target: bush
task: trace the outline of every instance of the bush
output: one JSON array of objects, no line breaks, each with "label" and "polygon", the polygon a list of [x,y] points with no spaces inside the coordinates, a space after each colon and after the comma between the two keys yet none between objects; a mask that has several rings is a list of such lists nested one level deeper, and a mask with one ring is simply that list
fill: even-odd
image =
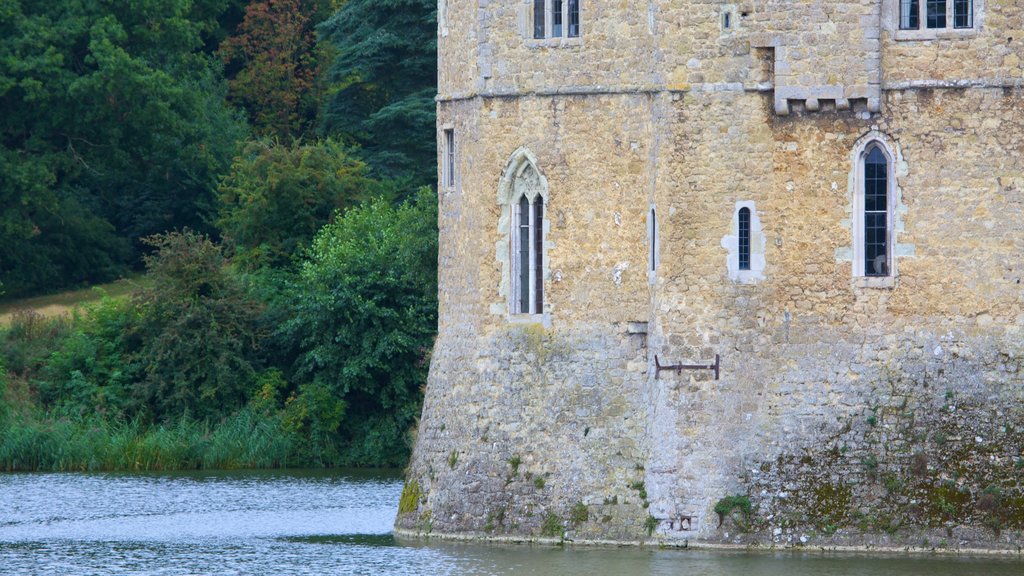
[{"label": "bush", "polygon": [[745,520],[749,520],[753,512],[753,506],[748,496],[744,495],[725,496],[715,504],[714,511],[719,515],[719,526],[721,526],[725,518],[731,514],[734,510],[738,510],[742,515]]},{"label": "bush", "polygon": [[257,324],[261,306],[247,296],[240,281],[230,273],[222,249],[206,236],[187,231],[151,236],[145,241],[157,251],[145,259],[152,285],[135,296],[140,315],[133,336],[139,339],[140,347],[134,359],[142,376],[135,389],[137,395],[158,422],[188,416],[201,420],[217,419],[235,412],[247,403],[255,388],[256,377],[261,365],[258,353],[262,337]]},{"label": "bush", "polygon": [[423,189],[414,200],[396,207],[381,199],[343,213],[336,222],[325,227],[314,240],[310,260],[303,266],[297,292],[291,299],[295,306],[292,320],[286,324],[279,338],[301,342],[294,378],[314,384],[347,404],[346,416],[339,424],[340,435],[347,447],[346,462],[358,465],[399,465],[408,456],[407,433],[418,414],[431,346],[436,330],[436,198],[431,190]]},{"label": "bush", "polygon": [[35,382],[39,400],[45,408],[70,416],[86,416],[91,415],[121,418],[138,408],[131,401],[132,384],[138,376],[131,368],[131,357],[140,345],[129,336],[137,320],[137,307],[129,300],[103,297],[100,301],[85,307],[83,315],[75,318],[70,333],[47,358]]}]

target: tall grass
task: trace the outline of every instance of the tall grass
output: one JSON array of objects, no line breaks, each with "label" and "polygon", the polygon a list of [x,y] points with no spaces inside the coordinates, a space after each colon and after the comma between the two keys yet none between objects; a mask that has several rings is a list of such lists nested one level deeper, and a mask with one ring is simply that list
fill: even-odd
[{"label": "tall grass", "polygon": [[109,422],[101,420],[77,420],[39,416],[0,414],[0,471],[109,471],[114,470],[145,471],[199,469],[274,468],[294,464],[298,442],[295,435],[284,430],[276,416],[262,416],[247,408],[212,427],[185,418],[171,425],[144,426],[137,422]]}]

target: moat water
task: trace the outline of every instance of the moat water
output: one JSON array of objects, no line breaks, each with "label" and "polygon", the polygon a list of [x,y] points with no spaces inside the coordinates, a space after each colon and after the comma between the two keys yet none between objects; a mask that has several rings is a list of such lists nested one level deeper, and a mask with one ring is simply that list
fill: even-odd
[{"label": "moat water", "polygon": [[1024,575],[1024,563],[1018,561],[940,557],[873,557],[784,553],[712,553],[681,550],[560,548],[536,546],[506,546],[409,542],[393,539],[391,532],[402,484],[397,475],[347,471],[317,472],[277,471],[164,474],[0,474],[0,575],[294,575],[506,575],[602,575],[801,576],[866,575],[934,576],[971,575]]}]

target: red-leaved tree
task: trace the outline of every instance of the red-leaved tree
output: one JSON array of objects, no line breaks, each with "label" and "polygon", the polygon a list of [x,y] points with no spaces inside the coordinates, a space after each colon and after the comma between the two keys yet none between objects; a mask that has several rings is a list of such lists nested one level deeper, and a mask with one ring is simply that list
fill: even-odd
[{"label": "red-leaved tree", "polygon": [[286,138],[302,137],[313,128],[316,118],[320,69],[328,59],[316,42],[315,26],[328,15],[332,3],[328,0],[255,0],[246,7],[245,15],[235,35],[222,42],[220,51],[229,78],[230,96],[233,103],[247,111],[254,129],[258,134]]}]

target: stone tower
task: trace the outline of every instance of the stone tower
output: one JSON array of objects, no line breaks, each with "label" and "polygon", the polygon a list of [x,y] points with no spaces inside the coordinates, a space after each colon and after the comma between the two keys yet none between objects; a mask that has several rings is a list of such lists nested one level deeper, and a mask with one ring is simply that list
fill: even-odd
[{"label": "stone tower", "polygon": [[[399,531],[475,537],[837,546],[950,540],[974,547],[1020,547],[1024,525],[1024,376],[1024,69],[1024,7],[1013,0],[772,0],[731,3],[713,0],[594,1],[590,0],[440,0],[438,16],[439,90],[440,314],[425,403],[398,521]],[[663,367],[712,365],[717,355],[720,370]]]}]

